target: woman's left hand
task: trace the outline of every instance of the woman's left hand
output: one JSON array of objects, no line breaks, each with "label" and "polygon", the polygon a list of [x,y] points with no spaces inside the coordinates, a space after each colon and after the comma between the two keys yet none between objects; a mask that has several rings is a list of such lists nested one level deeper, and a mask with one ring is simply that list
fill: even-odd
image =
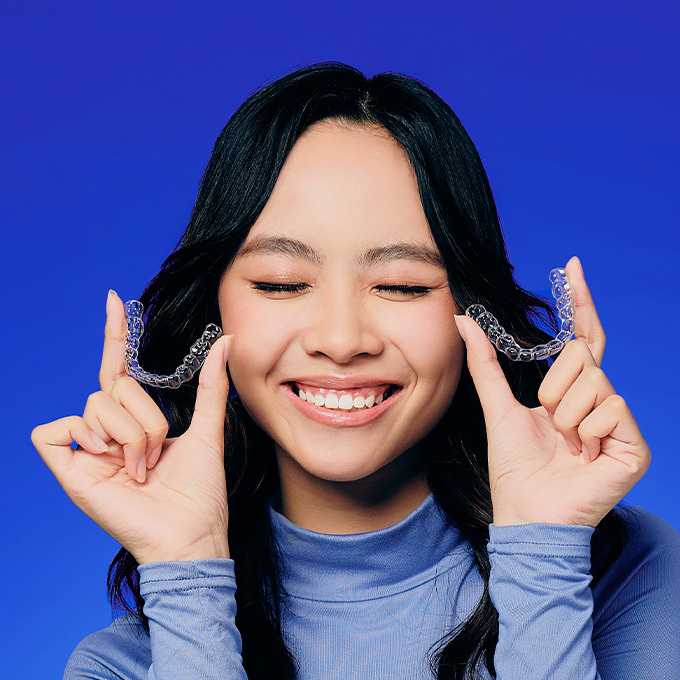
[{"label": "woman's left hand", "polygon": [[605,337],[577,258],[572,258],[566,267],[575,298],[576,334],[552,365],[541,384],[538,395],[541,406],[527,409],[515,399],[497,360],[496,351],[477,324],[469,317],[456,317],[459,329],[466,343],[469,369],[483,408],[487,431],[489,472],[495,526],[535,523],[552,523],[596,526],[644,474],[650,464],[650,452],[630,411],[599,367],[604,349]]}]

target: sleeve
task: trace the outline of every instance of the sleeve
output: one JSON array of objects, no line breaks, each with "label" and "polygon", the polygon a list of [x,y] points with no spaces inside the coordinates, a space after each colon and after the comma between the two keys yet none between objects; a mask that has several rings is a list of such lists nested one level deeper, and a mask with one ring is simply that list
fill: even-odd
[{"label": "sleeve", "polygon": [[220,559],[208,559],[191,562],[174,562],[150,563],[139,566],[141,594],[145,601],[144,612],[148,618],[152,661],[147,680],[177,680],[191,678],[197,680],[248,680],[241,661],[241,636],[235,624],[236,607],[235,596],[236,586],[232,560]]},{"label": "sleeve", "polygon": [[590,588],[590,539],[594,530],[590,527],[537,524],[507,527],[490,527],[489,557],[491,561],[490,596],[499,613],[499,640],[494,659],[498,679],[555,680],[578,678],[582,680],[654,680],[680,677],[680,536],[669,524],[641,510],[640,520],[633,528],[628,546],[597,584]]},{"label": "sleeve", "polygon": [[625,508],[631,536],[629,543],[621,557],[593,588],[595,604],[593,646],[601,676],[605,680],[617,680],[621,679],[650,680],[680,678],[680,533],[665,521],[640,508]]},{"label": "sleeve", "polygon": [[247,680],[241,658],[241,638],[235,623],[236,606],[233,561],[226,559],[208,559],[189,562],[162,562],[139,565],[140,591],[145,601],[144,612],[149,620],[149,635],[144,631],[137,617],[130,615],[117,619],[107,628],[85,638],[71,655],[64,674],[64,680]]},{"label": "sleeve", "polygon": [[494,659],[497,680],[575,680],[600,680],[592,647],[592,623],[593,601],[590,585],[590,539],[594,530],[590,527],[541,524],[531,524],[519,526],[491,527],[488,549],[491,565],[489,592],[491,599],[499,614],[499,637]]}]

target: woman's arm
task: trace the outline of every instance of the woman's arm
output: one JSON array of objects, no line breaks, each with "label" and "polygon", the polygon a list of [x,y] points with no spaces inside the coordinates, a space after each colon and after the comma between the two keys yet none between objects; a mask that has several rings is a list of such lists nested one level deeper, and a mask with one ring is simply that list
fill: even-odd
[{"label": "woman's arm", "polygon": [[[593,529],[645,473],[651,454],[629,409],[600,368],[605,337],[577,259],[572,259],[567,266],[576,302],[576,339],[568,344],[547,372],[538,394],[539,407],[529,409],[516,401],[499,365],[495,351],[480,328],[470,318],[456,318],[466,343],[469,368],[483,408],[488,440],[489,476],[493,508],[489,548],[491,562],[490,595],[499,613],[498,678],[532,680],[571,678],[594,680],[600,677],[593,648],[593,602],[590,587],[590,539]],[[655,645],[642,628],[636,629],[649,646]],[[621,613],[613,610],[610,624],[616,627]],[[640,675],[608,676],[616,680]],[[653,654],[667,654],[666,650],[654,650]]]},{"label": "woman's arm", "polygon": [[528,524],[516,526],[490,526],[490,540],[488,550],[491,563],[489,594],[499,615],[499,637],[494,659],[498,680],[521,678],[528,680],[558,680],[562,679],[600,680],[591,643],[593,600],[590,588],[590,539],[594,530],[590,527],[547,524]]},{"label": "woman's arm", "polygon": [[[241,678],[240,641],[234,623],[233,574],[203,573],[195,565],[201,562],[229,563],[227,494],[224,466],[224,435],[228,380],[226,372],[229,338],[219,339],[211,348],[200,375],[194,412],[189,429],[177,438],[167,438],[168,425],[160,409],[142,387],[125,373],[124,352],[125,322],[123,304],[115,294],[108,297],[104,348],[100,376],[101,390],[89,397],[82,417],[70,416],[35,428],[31,437],[39,452],[73,502],[86,513],[134,556],[142,573],[166,575],[143,583],[151,629],[151,648],[155,677],[159,680],[190,677]],[[89,656],[97,671],[75,671],[77,658],[84,662],[89,653],[85,644],[69,665],[70,678],[120,677],[111,668],[117,648]],[[202,659],[218,665],[205,668],[200,675],[188,671],[176,660],[181,659],[189,670],[196,662],[199,648]],[[143,653],[142,637],[128,649],[130,654]],[[78,442],[78,450],[71,449],[72,441]]]},{"label": "woman's arm", "polygon": [[651,680],[680,677],[680,534],[664,521],[640,509],[620,510],[629,525],[630,539],[622,554],[591,590],[590,560],[592,527],[538,524],[490,528],[489,552],[491,563],[490,596],[499,614],[500,631],[495,661],[498,680],[521,677],[533,680],[572,678],[583,680]]},{"label": "woman's arm", "polygon": [[200,678],[206,680],[248,680],[241,663],[241,636],[235,624],[236,604],[234,597],[236,586],[233,570],[233,561],[214,559],[191,562],[156,563],[140,565],[140,590],[145,601],[144,612],[149,620],[152,660],[149,679],[160,680],[171,680],[187,678]]},{"label": "woman's arm", "polygon": [[235,624],[236,604],[234,597],[236,587],[232,559],[207,559],[188,562],[162,562],[140,565],[140,591],[145,600],[144,612],[148,618],[150,631],[148,636],[137,619],[130,616],[120,618],[108,628],[85,639],[72,654],[64,675],[64,680],[103,680],[113,678],[128,680],[178,680],[188,678],[200,678],[204,680],[247,680],[241,661],[241,636]]}]

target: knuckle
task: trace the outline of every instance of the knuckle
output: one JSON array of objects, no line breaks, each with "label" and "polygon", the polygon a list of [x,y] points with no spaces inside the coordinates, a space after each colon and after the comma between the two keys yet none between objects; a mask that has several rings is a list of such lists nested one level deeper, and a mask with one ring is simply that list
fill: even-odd
[{"label": "knuckle", "polygon": [[84,423],[84,419],[79,416],[74,415],[66,417],[63,421],[69,430],[80,426]]},{"label": "knuckle", "polygon": [[618,394],[614,394],[609,396],[605,401],[607,403],[607,407],[613,410],[618,413],[625,413],[628,409],[625,399]]},{"label": "knuckle", "polygon": [[597,366],[591,365],[584,368],[581,374],[588,382],[595,385],[602,382],[607,379],[603,371]]},{"label": "knuckle", "polygon": [[649,467],[651,460],[649,456],[645,457],[636,457],[630,462],[628,464],[629,471],[633,478],[639,479],[644,475]]},{"label": "knuckle", "polygon": [[553,417],[553,425],[559,432],[563,432],[572,429],[576,424],[563,413],[557,410]]},{"label": "knuckle", "polygon": [[583,339],[578,338],[574,338],[569,342],[567,343],[563,351],[563,353],[583,355],[588,351],[587,345]]},{"label": "knuckle", "polygon": [[577,430],[579,437],[582,441],[586,441],[593,436],[589,429],[588,424],[584,422],[578,425]]},{"label": "knuckle", "polygon": [[98,391],[90,394],[86,402],[86,410],[90,409],[97,410],[107,399],[109,395],[102,391]]},{"label": "knuckle", "polygon": [[163,422],[157,424],[153,427],[149,433],[151,439],[160,439],[165,439],[169,430],[169,426],[167,422],[163,418]]},{"label": "knuckle", "polygon": [[538,390],[537,397],[540,403],[549,411],[554,411],[557,405],[558,400],[554,391],[551,387],[544,384],[542,384]]},{"label": "knuckle", "polygon": [[42,443],[44,433],[46,425],[40,425],[32,429],[30,437],[32,442],[35,446]]},{"label": "knuckle", "polygon": [[125,448],[129,447],[133,450],[145,449],[147,441],[146,433],[139,427],[135,432],[131,434]]},{"label": "knuckle", "polygon": [[110,393],[112,397],[116,398],[119,394],[140,388],[140,387],[136,380],[130,376],[127,375],[123,375],[116,378],[113,383]]},{"label": "knuckle", "polygon": [[152,437],[164,439],[166,437],[169,430],[169,424],[165,416],[156,403],[149,396],[154,408],[153,415],[150,417],[147,429],[148,433]]},{"label": "knuckle", "polygon": [[568,342],[563,352],[567,350],[569,351],[569,356],[573,356],[574,358],[579,360],[586,366],[590,365],[594,360],[592,353],[588,344],[584,339],[576,338],[569,342]]}]

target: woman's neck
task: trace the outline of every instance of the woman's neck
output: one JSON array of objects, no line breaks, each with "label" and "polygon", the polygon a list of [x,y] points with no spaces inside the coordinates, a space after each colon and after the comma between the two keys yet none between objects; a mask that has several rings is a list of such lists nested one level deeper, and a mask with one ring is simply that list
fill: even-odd
[{"label": "woman's neck", "polygon": [[350,534],[376,531],[396,524],[418,507],[429,493],[423,467],[417,452],[407,452],[391,463],[364,479],[341,482],[325,480],[308,474],[285,452],[277,451],[281,484],[281,512],[291,522],[301,527],[318,533],[333,534]]}]

